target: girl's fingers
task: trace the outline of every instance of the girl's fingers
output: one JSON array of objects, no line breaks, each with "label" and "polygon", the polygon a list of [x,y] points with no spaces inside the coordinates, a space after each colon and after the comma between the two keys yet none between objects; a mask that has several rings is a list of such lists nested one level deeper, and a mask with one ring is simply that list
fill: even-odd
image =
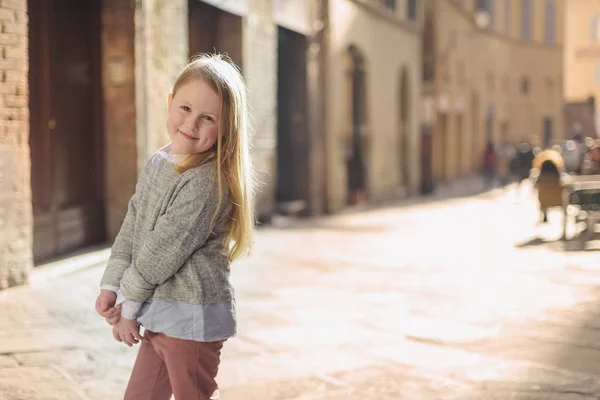
[{"label": "girl's fingers", "polygon": [[119,332],[113,327],[112,331],[113,335],[113,336],[118,342],[122,342],[121,338],[120,337]]},{"label": "girl's fingers", "polygon": [[134,338],[140,341],[143,339],[139,331],[139,327],[138,330],[134,330],[133,333]]},{"label": "girl's fingers", "polygon": [[112,316],[120,315],[121,311],[121,307],[119,306],[115,307],[114,307],[109,310],[109,314],[112,318]]},{"label": "girl's fingers", "polygon": [[129,346],[130,347],[132,347],[132,345],[127,339],[127,337],[125,333],[121,333],[121,331],[119,334],[122,342]]},{"label": "girl's fingers", "polygon": [[103,312],[99,312],[100,314],[101,315],[106,318],[112,318],[112,317],[120,315],[121,310],[120,306],[118,306],[109,309]]},{"label": "girl's fingers", "polygon": [[126,335],[126,337],[129,343],[133,345],[138,343],[138,341],[134,336],[132,332],[128,332]]}]

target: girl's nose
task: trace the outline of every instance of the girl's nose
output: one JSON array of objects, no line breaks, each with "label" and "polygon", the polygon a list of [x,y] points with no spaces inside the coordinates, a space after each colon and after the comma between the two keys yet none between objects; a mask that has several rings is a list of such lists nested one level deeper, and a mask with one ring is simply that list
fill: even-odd
[{"label": "girl's nose", "polygon": [[191,132],[196,132],[198,129],[198,122],[195,118],[191,118],[186,121],[186,128]]}]

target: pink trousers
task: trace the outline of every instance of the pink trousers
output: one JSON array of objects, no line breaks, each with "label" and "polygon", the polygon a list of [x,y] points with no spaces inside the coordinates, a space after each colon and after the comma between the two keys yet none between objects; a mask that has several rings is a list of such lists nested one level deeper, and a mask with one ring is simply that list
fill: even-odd
[{"label": "pink trousers", "polygon": [[160,333],[151,332],[146,330],[140,348],[125,395],[124,400],[169,400],[174,393],[175,400],[207,400],[218,399],[218,387],[215,380],[220,362],[220,354],[224,341],[206,343],[172,338]]}]

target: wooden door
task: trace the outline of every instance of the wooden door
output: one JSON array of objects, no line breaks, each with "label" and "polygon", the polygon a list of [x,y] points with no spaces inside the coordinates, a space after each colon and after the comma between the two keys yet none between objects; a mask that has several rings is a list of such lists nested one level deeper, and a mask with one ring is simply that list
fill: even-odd
[{"label": "wooden door", "polygon": [[34,257],[37,262],[104,240],[102,152],[100,96],[100,39],[99,0],[46,0],[42,2],[29,0],[30,32],[30,137],[32,172],[32,198],[34,217]]}]

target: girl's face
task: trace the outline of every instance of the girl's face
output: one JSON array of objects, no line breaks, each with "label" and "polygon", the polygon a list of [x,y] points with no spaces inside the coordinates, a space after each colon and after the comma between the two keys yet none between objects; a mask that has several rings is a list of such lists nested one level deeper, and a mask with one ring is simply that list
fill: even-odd
[{"label": "girl's face", "polygon": [[185,83],[179,88],[174,96],[170,94],[168,101],[168,110],[167,131],[172,143],[171,152],[175,154],[185,154],[202,153],[212,148],[216,142],[218,133],[218,126],[220,107],[220,98],[210,85],[200,78],[194,78]]}]

